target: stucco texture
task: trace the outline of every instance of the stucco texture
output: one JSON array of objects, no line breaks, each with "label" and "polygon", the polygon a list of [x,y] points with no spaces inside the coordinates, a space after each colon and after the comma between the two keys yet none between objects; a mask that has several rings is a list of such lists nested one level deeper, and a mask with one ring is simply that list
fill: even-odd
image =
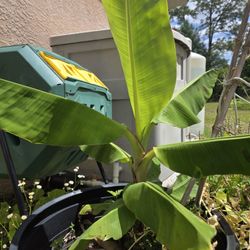
[{"label": "stucco texture", "polygon": [[64,0],[0,0],[0,46],[18,44],[28,43],[47,48],[50,48],[49,43],[49,39],[51,36],[88,31],[103,29],[108,27],[108,23],[101,3],[99,0],[72,0],[68,1]]}]

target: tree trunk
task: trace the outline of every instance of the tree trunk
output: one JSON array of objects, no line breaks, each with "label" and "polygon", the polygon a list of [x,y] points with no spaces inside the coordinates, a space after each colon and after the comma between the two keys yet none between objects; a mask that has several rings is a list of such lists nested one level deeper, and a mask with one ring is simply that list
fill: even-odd
[{"label": "tree trunk", "polygon": [[[229,71],[225,79],[225,83],[219,102],[217,111],[217,115],[212,129],[212,137],[216,137],[221,131],[229,106],[239,82],[231,80],[235,77],[240,77],[246,58],[249,53],[250,41],[250,30],[246,36],[243,35],[247,32],[248,21],[250,10],[250,0],[248,2],[244,10],[244,13],[242,18],[242,22],[240,26],[239,32],[236,39],[235,44],[233,55],[229,69]],[[246,37],[245,44],[244,41],[244,37]],[[241,55],[240,53],[241,50]]]},{"label": "tree trunk", "polygon": [[[239,81],[233,78],[241,77],[240,76],[245,63],[245,61],[250,52],[250,28],[248,28],[248,20],[250,12],[250,0],[248,0],[247,4],[244,10],[242,20],[237,37],[235,43],[235,47],[233,52],[233,56],[231,62],[228,73],[225,79],[224,84],[223,90],[218,103],[217,113],[214,124],[212,128],[212,132],[211,137],[217,137],[222,130],[225,118],[232,99],[233,99],[235,92],[239,84]],[[200,180],[199,186],[196,197],[196,206],[200,206],[201,199],[206,181],[206,176]]]},{"label": "tree trunk", "polygon": [[207,57],[207,61],[206,66],[209,70],[211,68],[211,64],[212,50],[213,34],[214,36],[213,28],[213,24],[212,17],[213,13],[212,10],[212,6],[209,10],[209,20],[208,37],[208,44]]}]

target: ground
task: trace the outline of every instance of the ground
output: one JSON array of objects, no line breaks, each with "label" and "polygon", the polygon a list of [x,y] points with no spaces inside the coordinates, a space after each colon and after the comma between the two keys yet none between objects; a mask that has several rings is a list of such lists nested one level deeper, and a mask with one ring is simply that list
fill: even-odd
[{"label": "ground", "polygon": [[[239,125],[239,132],[243,134],[250,133],[250,104],[240,101],[238,101],[237,104],[238,109]],[[218,103],[207,103],[205,109],[205,129],[204,133],[205,137],[210,137],[211,133],[211,129],[215,119],[216,113],[216,111]],[[226,119],[226,127],[227,131],[234,133],[235,129],[235,115],[233,105],[231,105]]]}]

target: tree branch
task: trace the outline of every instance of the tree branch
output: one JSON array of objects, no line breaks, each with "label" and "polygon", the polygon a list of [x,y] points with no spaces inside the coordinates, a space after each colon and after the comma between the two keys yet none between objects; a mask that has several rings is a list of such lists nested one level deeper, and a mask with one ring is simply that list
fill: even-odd
[{"label": "tree branch", "polygon": [[231,62],[229,69],[228,79],[232,78],[232,75],[235,67],[236,67],[238,56],[239,58],[239,53],[242,45],[244,36],[243,36],[247,27],[248,23],[248,19],[250,11],[250,1],[248,0],[248,2],[243,13],[242,22],[239,29],[239,32],[235,41],[235,45],[233,54]]},{"label": "tree branch", "polygon": [[[217,111],[217,115],[213,126],[212,133],[211,137],[216,137],[220,132],[223,125],[224,120],[231,101],[234,95],[236,89],[239,83],[233,84],[228,84],[228,81],[236,77],[240,77],[246,58],[249,53],[250,41],[250,29],[248,32],[246,28],[247,24],[246,25],[250,11],[250,0],[248,2],[244,11],[243,18],[236,40],[235,47],[232,59],[230,66],[229,71],[225,79],[225,83],[219,102]],[[244,37],[246,38],[244,43]]]},{"label": "tree branch", "polygon": [[248,86],[246,87],[250,87],[250,83],[243,79],[244,78],[239,77],[235,77],[229,80],[225,83],[223,83],[224,86],[228,85],[237,84],[235,83],[239,84],[242,84]]},{"label": "tree branch", "polygon": [[[219,103],[218,105],[216,118],[214,124],[212,128],[212,132],[211,137],[217,137],[221,130],[231,101],[234,96],[235,91],[238,85],[238,82],[234,84],[227,84],[229,80],[230,80],[236,77],[240,77],[246,58],[249,54],[250,40],[250,30],[247,31],[248,20],[250,12],[250,0],[248,0],[243,14],[242,21],[240,25],[239,32],[236,39],[235,44],[233,55],[229,69],[229,71],[225,79],[226,84],[224,85],[222,93],[220,97]],[[201,199],[206,181],[206,176],[200,180],[198,191],[196,197],[196,205],[199,206],[201,201]],[[245,36],[246,37],[245,44],[244,41]]]}]

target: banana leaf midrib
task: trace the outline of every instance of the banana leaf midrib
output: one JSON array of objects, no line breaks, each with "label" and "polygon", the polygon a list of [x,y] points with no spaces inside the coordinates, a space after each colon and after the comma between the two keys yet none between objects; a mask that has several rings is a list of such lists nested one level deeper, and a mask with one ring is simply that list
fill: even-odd
[{"label": "banana leaf midrib", "polygon": [[138,96],[137,88],[137,84],[135,64],[134,57],[133,58],[134,53],[133,46],[133,42],[131,24],[131,18],[129,8],[130,10],[130,5],[129,0],[126,0],[125,5],[126,17],[127,33],[128,45],[128,49],[129,57],[131,62],[130,66],[132,79],[133,94],[134,110],[136,126],[136,130],[138,137],[140,134],[141,130],[141,126],[138,111],[139,113],[139,107],[138,100],[137,96]]}]

